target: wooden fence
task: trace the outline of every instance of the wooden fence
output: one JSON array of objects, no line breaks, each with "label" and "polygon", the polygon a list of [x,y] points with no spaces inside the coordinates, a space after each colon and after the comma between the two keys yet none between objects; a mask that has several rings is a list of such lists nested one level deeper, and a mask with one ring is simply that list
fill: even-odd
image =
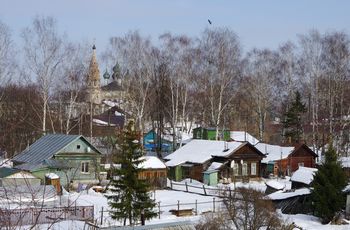
[{"label": "wooden fence", "polygon": [[202,185],[194,185],[190,183],[184,182],[175,182],[170,180],[170,189],[178,191],[182,191],[192,193],[208,196],[227,197],[231,197],[231,193],[235,190],[233,190],[228,186],[224,188],[215,188],[210,186]]},{"label": "wooden fence", "polygon": [[36,208],[10,209],[0,209],[0,226],[19,226],[41,224],[54,223],[63,220],[82,220],[80,221],[90,220],[90,221],[94,219],[94,206],[73,206],[69,207]]}]

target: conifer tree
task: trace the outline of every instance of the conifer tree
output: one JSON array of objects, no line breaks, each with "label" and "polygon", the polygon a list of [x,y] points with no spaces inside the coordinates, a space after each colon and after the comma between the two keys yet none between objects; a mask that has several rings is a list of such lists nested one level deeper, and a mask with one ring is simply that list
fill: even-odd
[{"label": "conifer tree", "polygon": [[149,185],[146,180],[139,179],[138,176],[141,169],[137,166],[143,161],[139,158],[143,156],[138,138],[137,131],[135,131],[133,122],[130,122],[120,136],[120,149],[121,151],[118,162],[122,167],[114,169],[114,173],[115,177],[111,180],[110,188],[111,194],[107,196],[109,205],[112,209],[111,215],[113,219],[122,220],[125,226],[127,218],[130,225],[135,225],[139,219],[145,220],[153,218],[157,215],[153,210],[155,203],[149,196]]},{"label": "conifer tree", "polygon": [[340,164],[337,160],[337,155],[331,143],[327,152],[326,150],[325,156],[325,160],[317,172],[314,178],[313,184],[313,188],[311,196],[315,213],[315,215],[321,218],[323,223],[327,223],[332,220],[336,212],[340,211],[343,206],[345,206],[345,196],[341,193],[347,183],[346,176],[342,169]]},{"label": "conifer tree", "polygon": [[302,103],[300,93],[297,91],[295,94],[295,98],[290,107],[286,112],[284,115],[284,120],[283,124],[284,130],[284,137],[294,143],[299,142],[302,134],[303,133],[302,120],[302,114],[306,112],[306,109],[305,104]]}]

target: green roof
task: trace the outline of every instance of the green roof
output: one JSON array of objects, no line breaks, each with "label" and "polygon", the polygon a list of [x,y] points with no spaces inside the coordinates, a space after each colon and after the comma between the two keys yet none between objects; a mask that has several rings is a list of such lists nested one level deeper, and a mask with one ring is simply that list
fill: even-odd
[{"label": "green roof", "polygon": [[76,135],[54,134],[47,134],[39,139],[22,152],[14,157],[13,161],[21,163],[35,163],[44,161],[51,158],[55,155],[61,150],[74,141],[78,139],[82,139],[86,142],[97,152],[100,154],[102,153],[97,149],[90,143],[81,135]]},{"label": "green roof", "polygon": [[0,178],[5,178],[18,172],[20,172],[20,170],[11,168],[3,167],[1,168],[0,169]]}]

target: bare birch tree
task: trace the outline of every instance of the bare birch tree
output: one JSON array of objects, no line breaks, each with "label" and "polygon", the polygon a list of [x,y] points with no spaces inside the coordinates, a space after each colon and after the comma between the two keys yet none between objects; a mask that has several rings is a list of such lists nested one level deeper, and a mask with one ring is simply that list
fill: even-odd
[{"label": "bare birch tree", "polygon": [[276,53],[266,49],[262,50],[253,49],[248,55],[249,62],[248,67],[247,73],[248,75],[245,80],[246,86],[247,91],[251,98],[254,109],[256,114],[259,133],[259,140],[264,141],[265,139],[265,124],[267,116],[271,108],[274,95],[275,91],[274,84],[277,78],[277,62],[278,58]]},{"label": "bare birch tree", "polygon": [[51,17],[36,17],[33,21],[31,26],[24,29],[22,33],[22,37],[24,41],[24,48],[23,46],[25,64],[29,78],[34,77],[36,82],[39,87],[42,101],[42,114],[41,118],[42,128],[42,132],[45,133],[47,129],[47,118],[48,108],[51,92],[55,82],[55,80],[59,75],[61,65],[65,57],[64,53],[63,36],[58,34],[55,19]]},{"label": "bare birch tree", "polygon": [[[171,105],[170,111],[168,111],[172,128],[173,148],[174,150],[178,145],[178,140],[182,141],[182,134],[184,130],[185,123],[187,112],[188,96],[191,83],[190,78],[191,76],[192,62],[189,56],[189,53],[191,49],[191,39],[185,36],[173,36],[170,34],[164,34],[159,38],[163,41],[162,54],[164,61],[167,63],[169,71],[169,80],[170,96],[169,94]],[[178,126],[181,121],[180,130],[177,130]]]},{"label": "bare birch tree", "polygon": [[206,29],[202,35],[199,46],[200,51],[200,55],[199,57],[202,64],[201,69],[203,70],[202,77],[205,78],[200,80],[205,84],[201,86],[206,92],[209,103],[209,110],[211,123],[216,129],[216,140],[219,140],[219,126],[222,121],[223,114],[230,104],[235,94],[236,90],[235,88],[240,77],[241,47],[236,34],[232,31],[226,28],[218,28],[214,29]]},{"label": "bare birch tree", "polygon": [[123,37],[122,38],[118,37],[111,38],[110,43],[112,52],[110,55],[114,62],[119,62],[123,72],[127,73],[124,83],[124,87],[126,91],[126,109],[136,115],[137,120],[136,123],[141,133],[144,131],[144,120],[146,112],[146,104],[150,91],[151,86],[150,84],[150,80],[152,76],[154,67],[152,52],[153,48],[149,39],[148,38],[144,38],[136,31],[134,32],[130,32]]},{"label": "bare birch tree", "polygon": [[301,68],[301,75],[300,79],[304,79],[309,87],[308,90],[310,95],[309,112],[311,112],[312,136],[312,140],[313,150],[316,151],[319,149],[319,135],[318,137],[319,129],[319,95],[320,79],[323,73],[322,60],[322,38],[318,31],[313,30],[306,35],[300,36],[299,44],[301,48],[301,55],[299,60],[299,64]]}]

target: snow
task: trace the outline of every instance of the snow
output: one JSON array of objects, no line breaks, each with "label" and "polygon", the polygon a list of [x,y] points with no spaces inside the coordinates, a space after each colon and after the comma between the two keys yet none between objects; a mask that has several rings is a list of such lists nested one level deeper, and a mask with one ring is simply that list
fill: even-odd
[{"label": "snow", "polygon": [[306,195],[311,193],[310,189],[306,188],[300,188],[302,189],[297,189],[293,191],[287,191],[285,192],[281,191],[277,191],[274,193],[268,195],[268,197],[272,200],[278,200],[287,199],[293,197],[304,195]]},{"label": "snow", "polygon": [[[165,157],[166,160],[170,160],[165,164],[168,166],[176,166],[186,162],[193,163],[197,163],[201,164],[209,160],[214,156],[220,156],[224,157],[227,156],[239,148],[243,144],[240,142],[227,142],[223,141],[201,140],[193,140],[188,143],[177,150],[171,154]],[[227,146],[228,150],[224,152],[225,145]]]},{"label": "snow", "polygon": [[152,156],[145,156],[140,158],[141,160],[145,160],[137,166],[140,168],[145,169],[165,169],[166,167],[166,166],[158,157]]},{"label": "snow", "polygon": [[294,149],[294,147],[284,147],[276,145],[272,145],[264,143],[258,143],[258,144],[254,146],[261,152],[266,155],[266,158],[263,158],[261,162],[263,163],[267,163],[271,161],[275,161],[283,159],[288,157],[288,156]]},{"label": "snow", "polygon": [[50,179],[59,179],[60,178],[57,174],[53,173],[48,173],[44,175],[46,176],[45,177],[49,178]]},{"label": "snow", "polygon": [[284,183],[282,183],[276,180],[270,180],[266,182],[265,182],[267,186],[271,187],[275,189],[280,190],[284,189],[286,186],[286,184]]},{"label": "snow", "polygon": [[243,131],[231,131],[230,134],[230,136],[232,140],[241,142],[248,141],[250,144],[255,145],[260,141],[253,136],[247,132]]},{"label": "snow", "polygon": [[[180,191],[156,190],[151,193],[151,197],[161,206],[161,219],[155,218],[151,220],[146,222],[146,224],[164,223],[169,222],[188,220],[191,221],[197,221],[201,216],[177,217],[170,213],[169,210],[173,209],[177,209],[178,201],[180,204],[180,208],[191,208],[195,209],[195,202],[197,201],[198,214],[212,210],[213,204],[213,197],[209,196],[205,196],[192,193],[188,193]],[[107,211],[110,210],[107,199],[104,195],[105,194],[97,193],[91,189],[80,193],[73,193],[69,194],[69,199],[72,201],[76,201],[77,206],[85,206],[94,205],[95,219],[100,221],[101,217],[101,212],[102,208],[104,209],[103,224],[105,226],[117,225],[121,225],[119,221],[112,220]],[[215,206],[217,210],[223,205],[220,198],[215,198],[216,203]]]},{"label": "snow", "polygon": [[341,164],[343,168],[350,168],[350,157],[341,157],[340,160]]},{"label": "snow", "polygon": [[279,210],[279,213],[283,220],[288,223],[294,223],[300,228],[293,228],[295,229],[314,230],[314,229],[321,230],[346,230],[350,229],[350,225],[333,225],[329,224],[325,225],[322,224],[319,218],[316,217],[311,215],[299,214],[291,215],[293,214],[282,214]]},{"label": "snow", "polygon": [[[188,133],[179,131],[177,135],[177,137],[180,139],[180,138],[182,139],[177,141],[179,142],[178,143],[180,143],[181,140],[183,142],[181,143],[185,144],[191,141],[192,140],[192,136],[189,134]],[[169,141],[169,142],[173,142],[173,135],[171,134],[166,134],[162,136],[163,139]]]},{"label": "snow", "polygon": [[107,100],[103,100],[103,103],[110,107],[113,107],[118,106],[118,103],[111,101]]},{"label": "snow", "polygon": [[0,158],[0,167],[12,168],[13,166],[13,161],[12,163],[11,159],[4,159]]},{"label": "snow", "polygon": [[6,178],[15,179],[35,179],[36,177],[32,175],[33,174],[26,172],[23,171],[16,173],[9,176]]},{"label": "snow", "polygon": [[104,125],[115,126],[115,124],[107,124],[109,123],[98,119],[93,119],[93,122],[99,125]]},{"label": "snow", "polygon": [[217,170],[224,164],[222,163],[216,162],[212,162],[210,166],[209,166],[207,170],[209,171],[212,170]]},{"label": "snow", "polygon": [[303,184],[309,185],[313,180],[315,174],[318,170],[316,168],[312,168],[304,167],[299,166],[299,169],[293,173],[292,178],[291,176],[291,181],[305,183]]}]

